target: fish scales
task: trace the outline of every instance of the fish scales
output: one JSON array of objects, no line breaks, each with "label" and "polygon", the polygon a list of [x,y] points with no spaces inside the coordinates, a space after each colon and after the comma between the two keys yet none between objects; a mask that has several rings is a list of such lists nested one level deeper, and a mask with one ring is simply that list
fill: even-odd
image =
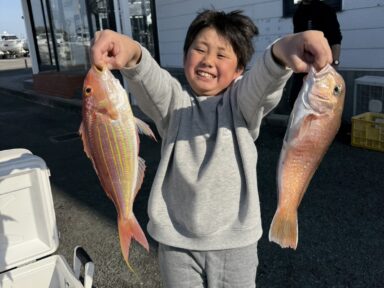
[{"label": "fish scales", "polygon": [[131,238],[137,240],[145,249],[149,250],[148,242],[133,213],[133,203],[143,181],[145,168],[144,160],[139,157],[139,143],[138,130],[156,140],[155,136],[148,125],[133,115],[126,92],[119,82],[107,68],[99,69],[93,66],[89,71],[84,81],[82,123],[80,127],[80,131],[86,155],[90,158],[104,191],[114,204],[117,210],[120,244],[123,256],[128,266],[132,270],[128,260]]},{"label": "fish scales", "polygon": [[298,238],[298,229],[297,210],[315,172],[337,133],[340,127],[345,95],[345,84],[343,79],[332,66],[328,65],[318,72],[312,67],[305,80],[302,88],[295,102],[289,121],[278,163],[277,175],[278,191],[278,205],[269,230],[269,240],[275,242],[284,248],[297,248]]},{"label": "fish scales", "polygon": [[[129,183],[137,178],[136,177],[134,169],[135,165],[134,160],[134,156],[136,152],[136,148],[133,141],[129,141],[130,134],[128,130],[124,132],[121,123],[113,123],[113,126],[109,125],[103,121],[100,125],[96,125],[97,131],[94,132],[98,140],[95,145],[95,151],[100,151],[96,159],[101,163],[96,166],[105,168],[105,174],[109,175],[109,177],[102,177],[101,180],[103,188],[108,195],[116,205],[121,206],[119,210],[127,213],[126,207],[129,207],[133,205],[132,193],[119,193],[119,191],[123,191],[135,187],[135,183]],[[123,159],[127,159],[127,161],[123,161]]]}]

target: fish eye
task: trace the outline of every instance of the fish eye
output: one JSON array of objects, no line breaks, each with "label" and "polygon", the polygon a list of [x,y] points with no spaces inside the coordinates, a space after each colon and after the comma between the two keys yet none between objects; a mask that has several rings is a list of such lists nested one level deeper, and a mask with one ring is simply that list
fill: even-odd
[{"label": "fish eye", "polygon": [[85,90],[85,94],[87,94],[87,95],[91,93],[92,92],[92,88],[90,87],[86,87]]},{"label": "fish eye", "polygon": [[333,93],[335,96],[339,95],[341,93],[341,89],[342,89],[341,85],[336,85],[334,88]]}]

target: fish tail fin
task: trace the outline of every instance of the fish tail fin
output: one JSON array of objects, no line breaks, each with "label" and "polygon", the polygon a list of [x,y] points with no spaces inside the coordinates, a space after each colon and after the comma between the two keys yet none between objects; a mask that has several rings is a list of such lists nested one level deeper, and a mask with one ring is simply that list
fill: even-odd
[{"label": "fish tail fin", "polygon": [[118,227],[120,240],[121,250],[125,261],[128,263],[129,254],[129,250],[132,237],[138,242],[149,252],[149,245],[147,241],[146,237],[138,222],[137,221],[135,216],[132,214],[128,219],[121,217],[118,218]]},{"label": "fish tail fin", "polygon": [[297,210],[287,211],[283,209],[278,208],[274,216],[270,227],[269,234],[269,241],[274,242],[278,244],[283,248],[291,248],[296,250],[298,241],[298,227],[297,214]]},{"label": "fish tail fin", "polygon": [[129,251],[132,237],[138,242],[149,252],[149,245],[147,241],[146,237],[137,220],[135,216],[132,214],[128,219],[121,217],[118,218],[118,227],[120,242],[121,250],[125,261],[130,271],[133,272],[137,279],[141,282],[140,278],[132,267],[129,262]]}]

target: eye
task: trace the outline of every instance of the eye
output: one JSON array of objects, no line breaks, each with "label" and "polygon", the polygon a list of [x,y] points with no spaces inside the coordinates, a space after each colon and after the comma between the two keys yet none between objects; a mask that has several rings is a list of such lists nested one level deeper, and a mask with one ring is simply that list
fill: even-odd
[{"label": "eye", "polygon": [[340,85],[336,85],[333,90],[333,95],[337,96],[340,95],[342,88],[342,86]]},{"label": "eye", "polygon": [[92,88],[90,87],[86,87],[85,90],[84,89],[86,95],[88,95],[92,92]]}]

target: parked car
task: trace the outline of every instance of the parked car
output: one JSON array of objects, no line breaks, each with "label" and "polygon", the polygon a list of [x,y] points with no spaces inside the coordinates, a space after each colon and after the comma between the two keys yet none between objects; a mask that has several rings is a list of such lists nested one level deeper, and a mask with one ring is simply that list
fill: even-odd
[{"label": "parked car", "polygon": [[14,57],[24,56],[24,55],[28,54],[28,51],[24,49],[24,46],[26,41],[22,39],[19,39],[16,35],[5,33],[1,35],[0,48],[0,49],[5,55],[7,57],[11,56]]}]

